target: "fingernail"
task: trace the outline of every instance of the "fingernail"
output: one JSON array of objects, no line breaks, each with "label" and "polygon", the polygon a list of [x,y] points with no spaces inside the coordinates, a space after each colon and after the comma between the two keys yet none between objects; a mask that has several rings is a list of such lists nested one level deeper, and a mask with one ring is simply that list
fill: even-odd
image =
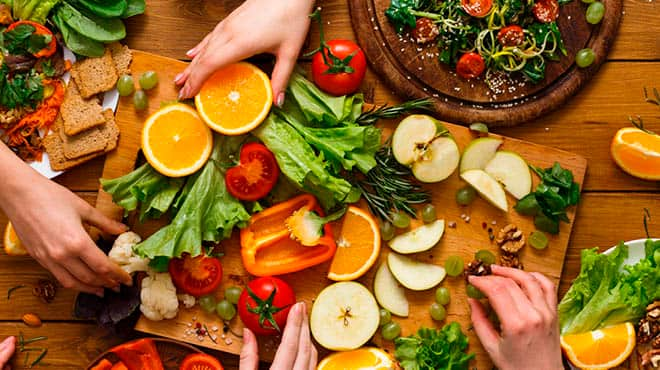
[{"label": "fingernail", "polygon": [[190,50],[186,52],[186,55],[190,57],[193,55],[196,50],[196,48],[194,48],[190,49]]},{"label": "fingernail", "polygon": [[285,94],[284,92],[280,92],[277,97],[276,102],[276,106],[281,108],[283,106],[285,99]]},{"label": "fingernail", "polygon": [[475,277],[474,275],[470,275],[468,276],[468,280],[471,284],[473,281],[473,280]]},{"label": "fingernail", "polygon": [[183,73],[179,73],[174,79],[175,84],[178,84],[180,82],[184,75]]},{"label": "fingernail", "polygon": [[246,343],[250,342],[252,339],[252,334],[249,329],[245,328],[243,330],[243,342]]},{"label": "fingernail", "polygon": [[96,295],[101,298],[105,297],[104,296],[104,290],[98,290],[100,291],[96,291],[95,294]]},{"label": "fingernail", "polygon": [[187,98],[188,91],[188,87],[186,86],[184,86],[179,92],[178,98],[179,100],[183,100]]}]

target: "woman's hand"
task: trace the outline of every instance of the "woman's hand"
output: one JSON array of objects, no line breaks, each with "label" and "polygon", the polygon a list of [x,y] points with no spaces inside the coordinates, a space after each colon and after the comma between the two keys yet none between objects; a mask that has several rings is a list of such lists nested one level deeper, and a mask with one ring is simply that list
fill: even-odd
[{"label": "woman's hand", "polygon": [[530,369],[547,370],[563,369],[557,315],[557,298],[554,284],[541,273],[528,273],[520,270],[491,265],[493,275],[480,277],[470,275],[469,282],[484,293],[488,298],[490,305],[495,311],[500,321],[501,331],[497,331],[488,319],[486,310],[478,300],[468,299],[471,309],[471,316],[475,331],[484,347],[497,367],[502,370]]},{"label": "woman's hand", "polygon": [[309,15],[313,8],[314,0],[295,0],[283,1],[261,0],[246,0],[243,4],[217,25],[215,29],[186,54],[193,59],[186,70],[175,78],[175,82],[179,85],[185,84],[178,95],[182,99],[191,98],[197,94],[206,79],[217,70],[227,65],[260,53],[270,53],[276,56],[276,63],[271,77],[274,103],[279,106],[284,102],[285,90],[308,31],[310,23]]},{"label": "woman's hand", "polygon": [[[311,340],[311,335],[309,329],[309,322],[305,304],[301,302],[294,305],[290,310],[280,346],[277,351],[270,370],[316,370],[317,358],[318,354]],[[240,370],[257,370],[259,361],[257,341],[253,333],[248,329],[244,329],[243,338],[243,347],[240,356]]]},{"label": "woman's hand", "polygon": [[15,341],[16,341],[15,337],[11,336],[6,339],[0,343],[0,369],[5,370],[9,370],[10,368],[8,364],[15,351]]}]

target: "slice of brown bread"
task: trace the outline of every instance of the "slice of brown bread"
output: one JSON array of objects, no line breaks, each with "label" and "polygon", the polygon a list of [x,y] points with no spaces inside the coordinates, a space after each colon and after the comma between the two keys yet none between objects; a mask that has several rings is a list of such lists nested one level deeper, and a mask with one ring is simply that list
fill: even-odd
[{"label": "slice of brown bread", "polygon": [[64,171],[81,164],[104,153],[105,152],[99,152],[80,157],[72,160],[66,158],[63,148],[63,144],[59,134],[55,132],[52,132],[41,141],[49,157],[51,168],[55,171]]},{"label": "slice of brown bread", "polygon": [[119,131],[118,127],[115,122],[112,110],[104,110],[103,115],[106,120],[104,124],[85,131],[73,136],[68,136],[60,129],[60,137],[63,142],[63,150],[67,159],[75,159],[90,154],[102,151],[107,152],[116,148],[118,139]]},{"label": "slice of brown bread", "polygon": [[101,57],[95,58],[88,58],[74,64],[71,69],[71,75],[80,89],[81,96],[86,99],[102,92],[108,91],[114,88],[118,78],[117,73],[110,49],[106,48],[105,54]]},{"label": "slice of brown bread", "polygon": [[105,124],[101,130],[104,135],[108,138],[107,144],[104,150],[106,153],[111,151],[117,148],[118,144],[119,137],[120,131],[118,126],[116,123],[113,111],[107,108],[103,113],[106,120]]},{"label": "slice of brown bread", "polygon": [[104,123],[105,119],[102,114],[103,110],[97,98],[83,99],[80,94],[76,83],[72,79],[68,84],[60,111],[63,121],[64,131],[67,135],[72,136],[86,130]]},{"label": "slice of brown bread", "polygon": [[118,76],[131,73],[130,69],[130,65],[132,61],[132,53],[129,47],[122,44],[118,42],[114,42],[106,46],[110,49],[112,57]]}]

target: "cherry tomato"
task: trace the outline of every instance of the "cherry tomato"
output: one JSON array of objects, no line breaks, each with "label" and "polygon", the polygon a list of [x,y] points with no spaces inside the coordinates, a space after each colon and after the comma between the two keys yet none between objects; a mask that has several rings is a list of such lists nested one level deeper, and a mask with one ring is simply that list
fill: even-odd
[{"label": "cherry tomato", "polygon": [[170,260],[168,267],[169,272],[176,287],[185,293],[198,297],[214,292],[221,282],[223,272],[221,262],[216,258],[203,255],[192,258],[189,254],[185,254],[180,258],[174,258]]},{"label": "cherry tomato", "polygon": [[231,168],[227,170],[225,180],[228,192],[239,200],[254,201],[260,199],[267,195],[275,185],[279,176],[279,167],[273,154],[265,145],[258,143],[248,143],[241,147],[239,165]]},{"label": "cherry tomato", "polygon": [[[361,48],[353,42],[348,40],[336,39],[327,42],[327,49],[322,49],[326,57],[325,60],[321,51],[314,54],[312,61],[312,76],[314,81],[319,88],[329,93],[337,96],[350,94],[356,92],[363,81],[366,71],[366,58]],[[333,56],[345,62],[352,55],[350,60],[345,66],[334,64],[333,60],[328,54],[328,49]],[[332,67],[338,69],[338,71],[333,71]]]},{"label": "cherry tomato", "polygon": [[238,306],[238,313],[244,325],[257,335],[275,335],[280,334],[286,324],[287,317],[291,307],[296,301],[293,289],[284,281],[278,278],[272,277],[261,277],[251,281],[243,291],[239,299]]},{"label": "cherry tomato", "polygon": [[57,46],[55,37],[51,31],[46,27],[38,23],[31,21],[23,20],[12,23],[7,29],[7,31],[10,31],[21,25],[27,25],[31,26],[35,28],[34,34],[44,36],[50,36],[50,41],[48,44],[48,46],[33,54],[37,58],[48,57],[52,55],[56,52]]},{"label": "cherry tomato", "polygon": [[180,366],[178,370],[224,370],[224,369],[220,362],[214,357],[207,354],[201,353],[195,353],[189,355],[185,357]]},{"label": "cherry tomato", "polygon": [[422,17],[417,19],[415,28],[412,31],[412,36],[418,44],[425,44],[434,41],[440,33],[439,29],[433,20],[425,17]]},{"label": "cherry tomato", "polygon": [[509,46],[516,46],[522,44],[524,41],[524,32],[521,26],[515,25],[510,25],[500,29],[497,36],[499,43],[506,47]]},{"label": "cherry tomato", "polygon": [[492,0],[461,0],[461,4],[464,11],[471,16],[481,18],[487,15],[491,11],[493,3]]},{"label": "cherry tomato", "polygon": [[477,53],[473,52],[469,52],[462,55],[457,63],[456,70],[457,74],[462,77],[467,79],[474,78],[480,76],[484,72],[485,68],[485,63],[482,57]]},{"label": "cherry tomato", "polygon": [[535,17],[539,22],[546,23],[550,23],[554,21],[558,18],[559,12],[559,5],[557,0],[536,0],[536,1],[532,8],[532,11]]}]

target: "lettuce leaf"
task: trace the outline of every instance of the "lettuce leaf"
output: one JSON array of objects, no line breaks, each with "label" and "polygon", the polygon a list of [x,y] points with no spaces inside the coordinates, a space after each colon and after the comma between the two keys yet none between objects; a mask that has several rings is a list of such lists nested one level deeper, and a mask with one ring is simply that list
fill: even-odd
[{"label": "lettuce leaf", "polygon": [[415,334],[408,337],[402,337],[395,340],[396,349],[394,355],[404,370],[467,370],[469,361],[476,355],[465,353],[469,343],[469,339],[462,333],[460,325],[456,322],[452,322],[444,326],[441,330],[426,328],[422,328]]}]

